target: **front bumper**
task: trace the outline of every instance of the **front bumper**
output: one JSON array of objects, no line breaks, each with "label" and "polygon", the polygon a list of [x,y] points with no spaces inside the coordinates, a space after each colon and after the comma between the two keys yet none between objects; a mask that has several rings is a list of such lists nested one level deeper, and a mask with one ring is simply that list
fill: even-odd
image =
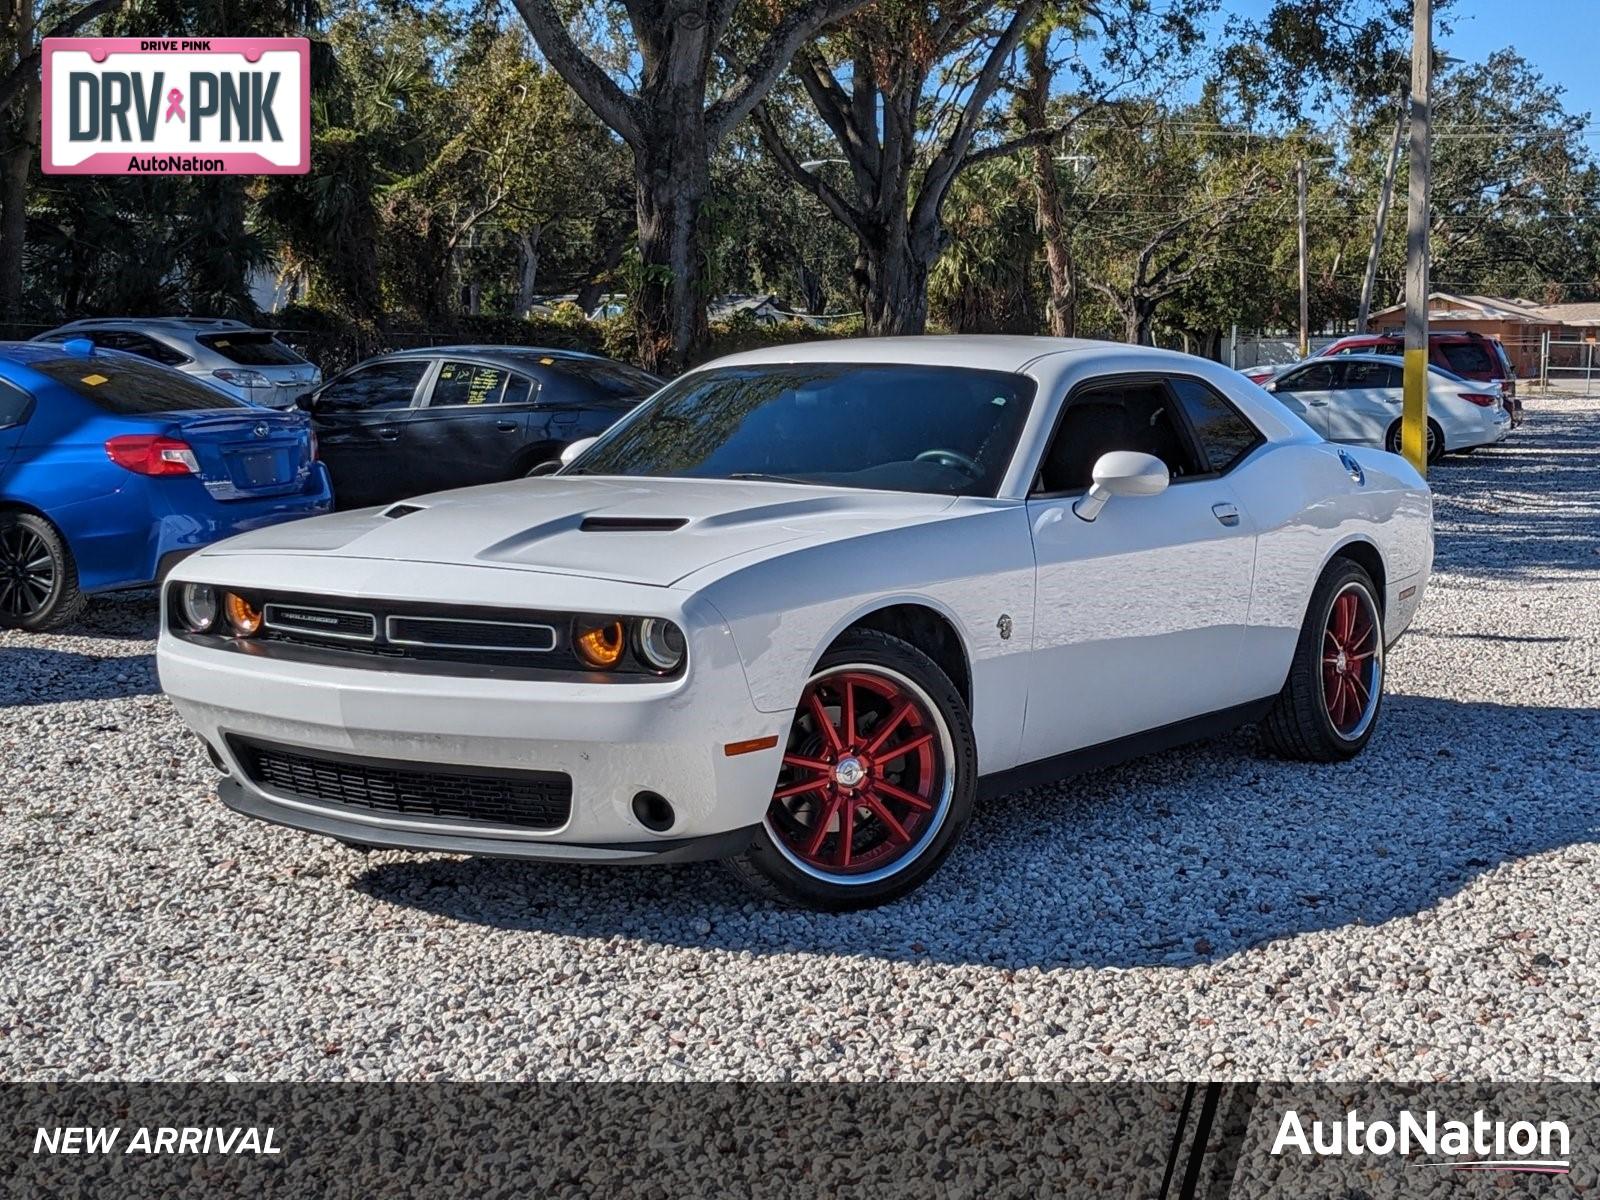
[{"label": "front bumper", "polygon": [[230,809],[246,816],[370,849],[398,849],[583,864],[652,865],[725,858],[742,853],[753,845],[759,825],[701,837],[592,845],[569,842],[529,842],[490,836],[445,835],[394,829],[353,821],[334,813],[292,809],[276,803],[229,776],[218,783],[218,798]]},{"label": "front bumper", "polygon": [[[574,861],[662,861],[736,853],[749,845],[750,830],[763,820],[781,760],[781,747],[728,756],[726,743],[784,734],[789,717],[756,711],[728,637],[691,638],[691,672],[679,679],[642,682],[484,678],[466,674],[423,674],[295,662],[193,644],[164,633],[157,652],[161,684],[188,725],[205,740],[230,776],[219,791],[227,805],[248,815],[353,842],[388,847]],[[560,828],[534,829],[478,820],[382,812],[281,791],[252,778],[231,738],[296,750],[415,765],[419,769],[560,772],[572,779],[570,813]],[[635,815],[633,800],[641,792],[653,792],[672,805],[673,821],[664,829],[650,829]]]}]

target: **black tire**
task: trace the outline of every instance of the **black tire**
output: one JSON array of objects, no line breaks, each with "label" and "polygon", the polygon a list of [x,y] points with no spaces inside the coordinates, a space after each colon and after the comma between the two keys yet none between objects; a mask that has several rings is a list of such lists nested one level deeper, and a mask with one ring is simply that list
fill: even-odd
[{"label": "black tire", "polygon": [[[878,631],[858,630],[846,634],[822,657],[800,701],[785,752],[794,755],[814,744],[834,761],[833,774],[814,776],[827,781],[787,804],[775,796],[752,850],[727,861],[735,876],[758,893],[784,903],[837,913],[887,904],[916,888],[938,868],[970,821],[976,794],[976,748],[967,708],[950,678],[926,655],[903,640]],[[852,741],[861,747],[830,748],[806,701],[814,694],[821,700],[847,677],[856,681],[854,712],[867,723]],[[821,858],[825,848],[848,865],[852,848],[847,825],[868,849],[863,856],[883,855],[882,866],[869,869],[806,864],[806,851],[794,841],[808,835],[817,838],[810,858]],[[886,820],[878,814],[899,800],[874,791],[874,780],[916,791],[911,775],[927,779],[927,809],[904,808]],[[873,737],[895,737],[892,749],[928,738],[928,759],[919,752],[873,760],[869,750]],[[899,694],[917,710],[897,723],[881,713],[895,704]],[[779,792],[794,769],[786,764],[773,788]],[[852,759],[855,764],[856,784],[840,782]],[[915,737],[902,738],[896,730],[909,722]],[[884,696],[872,692],[873,685],[887,689]],[[840,706],[839,727],[847,726]]]},{"label": "black tire", "polygon": [[79,587],[75,562],[64,538],[48,520],[29,512],[0,511],[0,626],[38,632],[58,628],[77,619],[88,600]]},{"label": "black tire", "polygon": [[[1340,558],[1330,564],[1313,592],[1286,683],[1259,728],[1265,748],[1279,757],[1314,762],[1333,762],[1352,758],[1366,746],[1378,724],[1385,674],[1382,607],[1378,592],[1366,570],[1351,560]],[[1370,635],[1370,659],[1364,663],[1343,644],[1333,628],[1336,601],[1354,594],[1362,622],[1371,622]],[[1360,702],[1356,712],[1329,695],[1342,695]],[[1355,642],[1360,626],[1344,641]],[[1336,659],[1327,653],[1331,647],[1339,652]]]},{"label": "black tire", "polygon": [[[1429,464],[1437,463],[1445,454],[1445,439],[1441,427],[1430,417],[1427,422],[1428,438],[1428,447],[1427,460]],[[1401,454],[1401,421],[1397,419],[1388,429],[1385,439],[1385,447],[1390,453]]]}]

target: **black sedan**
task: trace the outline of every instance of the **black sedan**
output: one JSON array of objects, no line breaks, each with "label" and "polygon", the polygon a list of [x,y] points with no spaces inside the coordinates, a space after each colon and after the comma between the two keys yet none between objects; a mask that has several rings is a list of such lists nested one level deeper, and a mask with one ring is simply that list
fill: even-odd
[{"label": "black sedan", "polygon": [[626,364],[578,352],[502,346],[451,346],[399,352],[371,359],[334,378],[299,403],[311,413],[321,455],[332,477],[337,505],[344,508],[381,504],[424,493],[521,477],[558,455],[570,442],[598,435],[663,383],[658,378]]}]

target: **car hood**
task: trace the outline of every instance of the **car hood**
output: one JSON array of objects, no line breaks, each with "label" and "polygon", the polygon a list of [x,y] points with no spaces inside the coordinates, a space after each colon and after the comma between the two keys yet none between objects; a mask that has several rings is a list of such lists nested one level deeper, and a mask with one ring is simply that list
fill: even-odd
[{"label": "car hood", "polygon": [[584,576],[665,587],[720,561],[781,544],[828,540],[935,517],[956,503],[953,497],[820,487],[772,482],[548,476],[429,495],[381,508],[335,514],[261,529],[222,542],[203,553],[212,556],[258,553],[456,564]]}]

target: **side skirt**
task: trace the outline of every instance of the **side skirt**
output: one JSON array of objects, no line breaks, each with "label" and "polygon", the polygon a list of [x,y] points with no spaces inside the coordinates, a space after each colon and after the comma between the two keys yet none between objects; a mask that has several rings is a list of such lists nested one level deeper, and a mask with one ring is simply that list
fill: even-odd
[{"label": "side skirt", "polygon": [[1276,699],[1275,695],[1047,758],[983,776],[978,780],[978,793],[981,800],[1120,764],[1127,761],[1228,732],[1240,726],[1258,721],[1265,716]]}]

